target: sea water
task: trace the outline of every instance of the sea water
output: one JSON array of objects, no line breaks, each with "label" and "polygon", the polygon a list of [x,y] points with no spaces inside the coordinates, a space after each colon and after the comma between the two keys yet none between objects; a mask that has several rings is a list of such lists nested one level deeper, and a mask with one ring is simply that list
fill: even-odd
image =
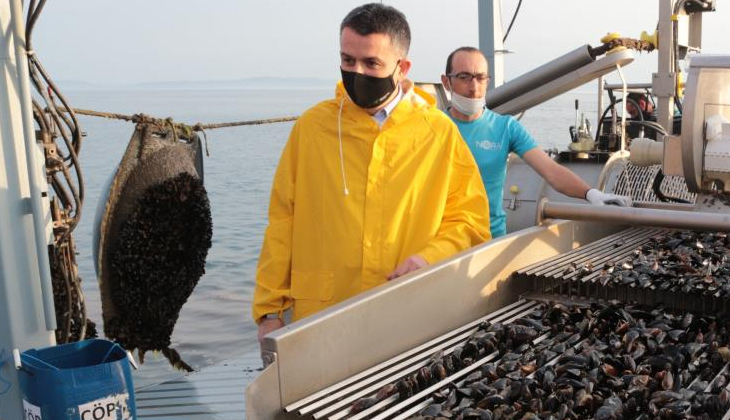
[{"label": "sea water", "polygon": [[[268,201],[273,175],[293,122],[211,130],[207,132],[210,156],[205,159],[205,184],[210,199],[213,222],[213,238],[206,265],[206,272],[180,314],[172,339],[172,346],[178,350],[185,361],[197,369],[253,351],[257,348],[256,327],[251,318],[251,304],[257,260],[267,220]],[[265,119],[299,115],[311,105],[333,96],[334,89],[301,89],[283,90],[175,90],[141,89],[72,90],[65,92],[72,107],[127,114],[143,113],[160,118],[172,117],[175,121],[193,124]],[[93,217],[106,180],[114,174],[134,127],[131,123],[91,117],[78,116],[85,135],[79,156],[87,188],[81,222],[75,232],[79,270],[83,283],[89,318],[99,324],[98,329],[103,334],[100,297],[92,257],[92,233]],[[526,112],[521,120],[542,147],[565,149],[569,141],[568,128],[575,121],[574,100],[580,99],[584,113],[595,127],[596,112],[596,93],[585,91],[564,95]],[[147,354],[145,362],[135,374],[136,387],[159,382],[178,375],[163,357]]]}]

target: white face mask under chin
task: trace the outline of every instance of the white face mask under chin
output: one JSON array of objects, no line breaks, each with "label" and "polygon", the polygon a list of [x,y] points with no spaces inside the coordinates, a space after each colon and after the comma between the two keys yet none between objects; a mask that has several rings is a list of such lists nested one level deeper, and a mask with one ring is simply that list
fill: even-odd
[{"label": "white face mask under chin", "polygon": [[451,105],[457,110],[463,114],[470,116],[476,114],[485,107],[485,98],[469,98],[455,93],[452,89],[451,94]]}]

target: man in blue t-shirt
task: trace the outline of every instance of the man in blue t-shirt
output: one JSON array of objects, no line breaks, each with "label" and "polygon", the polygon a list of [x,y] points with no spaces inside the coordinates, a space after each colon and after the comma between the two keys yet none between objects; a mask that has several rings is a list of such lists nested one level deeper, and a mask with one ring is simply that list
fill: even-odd
[{"label": "man in blue t-shirt", "polygon": [[568,196],[584,199],[595,205],[614,204],[625,206],[632,205],[628,197],[604,193],[590,187],[573,172],[557,163],[538,147],[535,141],[522,125],[511,116],[500,115],[485,108],[485,97],[489,79],[487,62],[480,50],[472,47],[461,47],[450,54],[447,60],[446,73],[440,77],[447,90],[451,91],[451,105],[446,112],[456,124],[474,156],[487,192],[490,205],[491,234],[495,238],[506,234],[506,214],[502,208],[503,190],[509,153],[514,152],[522,158],[556,190]]}]

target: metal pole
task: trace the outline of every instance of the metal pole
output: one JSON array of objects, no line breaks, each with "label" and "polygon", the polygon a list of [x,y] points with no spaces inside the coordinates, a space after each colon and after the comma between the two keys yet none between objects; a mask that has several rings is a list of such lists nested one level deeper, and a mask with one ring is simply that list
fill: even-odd
[{"label": "metal pole", "polygon": [[48,190],[42,153],[35,140],[35,133],[33,120],[30,83],[29,69],[25,44],[25,29],[23,21],[23,10],[21,0],[11,0],[11,19],[14,42],[18,84],[23,126],[23,133],[26,150],[26,160],[30,182],[30,201],[34,226],[34,237],[37,250],[37,261],[43,300],[45,326],[48,331],[53,331],[57,328],[48,250],[51,243],[52,228]]},{"label": "metal pole", "polygon": [[684,206],[681,210],[649,209],[632,207],[600,206],[581,204],[550,202],[546,201],[542,202],[538,211],[541,216],[541,220],[546,218],[601,222],[625,225],[638,225],[642,226],[720,232],[730,232],[730,214],[709,213],[693,211],[687,211]]},{"label": "metal pole", "polygon": [[676,75],[674,71],[674,45],[673,22],[672,17],[675,0],[662,0],[659,2],[658,53],[658,72],[653,74],[652,89],[657,101],[657,121],[669,134],[673,134],[673,121],[674,99],[676,83]]},{"label": "metal pole", "polygon": [[507,84],[502,86],[497,90],[487,94],[487,106],[491,109],[495,109],[506,102],[521,96],[585,66],[596,61],[590,54],[589,47],[587,44],[575,49],[534,69],[529,72],[512,79]]},{"label": "metal pole", "polygon": [[600,127],[601,121],[600,121],[602,114],[604,110],[604,88],[605,84],[603,75],[598,78],[598,87],[597,110],[596,131],[600,130],[603,127]]},{"label": "metal pole", "polygon": [[503,84],[504,83],[503,42],[503,34],[501,18],[501,2],[498,0],[478,0],[479,30],[479,48],[487,59],[491,78],[489,86],[490,90]]},{"label": "metal pole", "polygon": [[[47,346],[54,343],[55,320],[49,324],[48,307],[44,309],[41,280],[45,278],[50,283],[47,242],[50,217],[42,202],[47,201],[47,186],[42,171],[42,157],[35,143],[31,114],[27,60],[18,60],[19,54],[25,54],[24,48],[18,49],[18,45],[24,45],[24,33],[21,0],[0,1],[0,225],[0,329],[0,420],[19,420],[23,418],[23,406],[12,356],[13,349],[25,350],[29,348]],[[55,317],[52,302],[52,291],[50,290],[50,317]]]}]

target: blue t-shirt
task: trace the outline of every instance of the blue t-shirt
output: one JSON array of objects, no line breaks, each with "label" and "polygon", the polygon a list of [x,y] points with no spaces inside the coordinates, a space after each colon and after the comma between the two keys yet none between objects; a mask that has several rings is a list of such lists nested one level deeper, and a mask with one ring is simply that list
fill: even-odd
[{"label": "blue t-shirt", "polygon": [[491,235],[495,238],[506,234],[506,214],[503,208],[503,188],[506,176],[508,153],[513,152],[521,157],[528,151],[537,147],[536,142],[523,126],[513,116],[504,116],[486,109],[478,119],[468,122],[457,120],[447,113],[455,123],[473,155],[478,166],[489,199],[490,221]]}]

